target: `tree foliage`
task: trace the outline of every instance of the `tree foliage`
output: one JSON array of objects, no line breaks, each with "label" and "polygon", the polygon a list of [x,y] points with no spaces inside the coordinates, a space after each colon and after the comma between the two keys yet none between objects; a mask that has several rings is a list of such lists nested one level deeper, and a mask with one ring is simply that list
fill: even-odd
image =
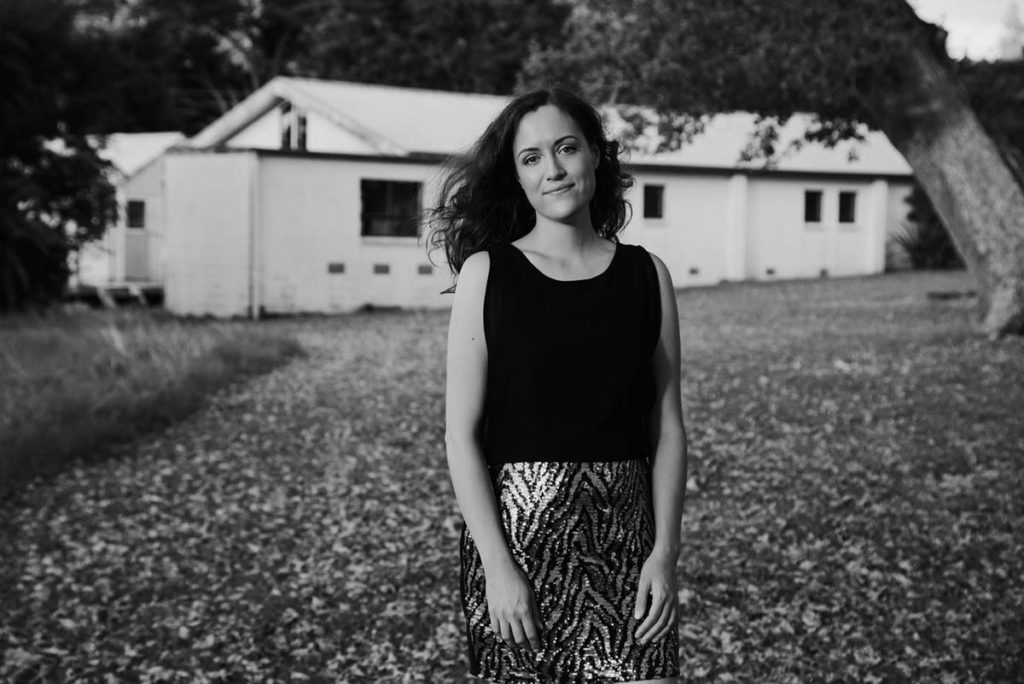
[{"label": "tree foliage", "polygon": [[[1018,114],[1024,110],[1024,57],[1013,61],[979,62],[964,59],[957,64],[957,71],[967,87],[972,107],[990,135],[998,141],[1001,149],[1013,149],[1024,155],[1024,122]],[[903,232],[897,235],[896,240],[914,268],[952,268],[964,266],[963,259],[949,235],[948,229],[921,187],[917,183],[907,201],[910,209]],[[1013,163],[1018,157],[1011,155],[1006,161]]]},{"label": "tree foliage", "polygon": [[0,312],[45,303],[61,295],[68,275],[67,254],[88,239],[97,238],[115,217],[114,191],[107,178],[109,168],[84,135],[83,128],[95,101],[83,94],[78,85],[87,80],[89,57],[95,47],[87,34],[74,30],[74,13],[61,0],[10,0],[0,3],[0,80],[6,84],[8,94],[0,100]]},{"label": "tree foliage", "polygon": [[[818,118],[806,137],[829,144],[856,137],[859,122],[878,128],[878,116],[862,92],[869,81],[874,87],[897,86],[901,70],[899,45],[910,35],[924,33],[937,53],[942,50],[943,31],[922,24],[903,3],[889,0],[861,0],[851,3],[828,0],[812,3],[789,0],[774,2],[735,2],[731,0],[576,0],[566,27],[567,39],[557,46],[532,53],[523,70],[522,82],[564,82],[598,101],[650,105],[665,113],[695,117],[733,111],[753,111],[772,124],[772,132],[794,113],[811,112]],[[769,142],[771,131],[766,128],[762,139]],[[766,146],[765,153],[770,156],[775,151]]]},{"label": "tree foliage", "polygon": [[106,34],[113,57],[99,87],[111,101],[107,116],[96,122],[103,131],[176,130],[193,134],[274,76],[285,75],[467,92],[509,93],[530,50],[547,47],[558,35],[569,8],[553,0],[440,0],[428,4],[414,0],[152,0],[93,0],[89,15]]},{"label": "tree foliage", "polygon": [[670,124],[719,112],[745,110],[760,114],[756,146],[768,161],[773,157],[781,125],[796,112],[812,112],[817,116],[804,137],[828,145],[857,136],[861,124],[882,130],[907,160],[979,281],[979,306],[982,327],[990,336],[1024,332],[1024,213],[1024,155],[986,130],[973,110],[965,88],[945,50],[945,31],[918,18],[905,0],[824,0],[812,3],[795,0],[632,0],[575,0],[565,39],[556,47],[534,53],[524,73],[524,80],[560,80],[572,73],[571,83],[599,101],[622,101],[655,107]]},{"label": "tree foliage", "polygon": [[957,72],[962,79],[968,91],[971,107],[978,115],[987,132],[998,142],[1000,149],[1006,152],[1006,161],[1017,169],[1017,176],[1024,179],[1024,118],[1020,117],[1024,109],[1024,55],[1017,59],[992,62],[976,62],[965,60],[957,63]]},{"label": "tree foliage", "polygon": [[310,58],[304,66],[306,71],[326,78],[466,92],[507,93],[514,87],[517,74],[532,48],[546,47],[558,37],[561,26],[568,13],[567,7],[553,0],[535,2],[486,0],[448,0],[426,3],[409,0],[364,0],[354,3],[334,3],[331,13],[317,26]]},{"label": "tree foliage", "polygon": [[58,298],[68,277],[67,255],[87,240],[98,238],[117,215],[108,169],[91,146],[87,134],[164,130],[194,133],[278,74],[474,92],[509,92],[530,49],[541,49],[557,38],[568,9],[556,0],[441,0],[427,4],[413,0],[123,0],[4,0],[0,5],[0,75],[10,92],[0,104],[0,311]]},{"label": "tree foliage", "polygon": [[893,239],[898,249],[902,251],[911,267],[918,269],[960,268],[964,266],[963,260],[950,237],[948,230],[919,184],[915,184],[906,201],[909,208],[901,231],[896,234]]}]

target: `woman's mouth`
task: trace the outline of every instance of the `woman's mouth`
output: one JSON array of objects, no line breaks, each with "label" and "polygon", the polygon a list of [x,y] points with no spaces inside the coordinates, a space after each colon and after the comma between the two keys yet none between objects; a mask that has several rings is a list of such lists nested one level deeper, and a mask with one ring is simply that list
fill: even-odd
[{"label": "woman's mouth", "polygon": [[549,195],[554,194],[561,194],[570,189],[575,185],[570,183],[570,184],[561,185],[549,190],[543,193]]}]

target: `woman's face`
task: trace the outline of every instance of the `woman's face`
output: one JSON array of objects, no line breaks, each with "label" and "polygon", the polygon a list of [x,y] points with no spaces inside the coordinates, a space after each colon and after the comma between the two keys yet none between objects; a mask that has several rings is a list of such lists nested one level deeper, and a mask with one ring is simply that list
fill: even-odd
[{"label": "woman's face", "polygon": [[519,124],[513,143],[514,162],[518,179],[529,202],[540,217],[563,223],[570,223],[582,218],[589,220],[589,204],[594,194],[596,185],[595,170],[599,160],[597,148],[589,144],[575,119],[550,103],[524,115]]}]

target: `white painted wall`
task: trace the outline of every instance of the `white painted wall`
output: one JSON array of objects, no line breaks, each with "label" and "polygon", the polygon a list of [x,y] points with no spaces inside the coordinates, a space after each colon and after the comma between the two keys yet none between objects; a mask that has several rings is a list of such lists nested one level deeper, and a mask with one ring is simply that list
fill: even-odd
[{"label": "white painted wall", "polygon": [[[716,283],[727,277],[729,266],[726,256],[726,245],[728,238],[728,207],[736,191],[726,176],[668,174],[649,172],[637,172],[636,183],[627,196],[633,207],[633,218],[621,237],[622,242],[639,244],[656,254],[665,262],[676,286],[681,287]],[[663,218],[644,218],[644,188],[646,184],[664,185]]]},{"label": "white painted wall", "polygon": [[[312,311],[335,312],[349,311],[366,304],[433,308],[450,306],[452,296],[439,294],[452,284],[444,256],[439,250],[432,255],[437,265],[429,275],[417,272],[421,265],[429,265],[425,242],[413,238],[361,236],[360,180],[364,178],[423,182],[422,205],[429,206],[436,195],[437,166],[409,163],[357,162],[307,158],[264,157],[260,159],[259,193],[260,257],[260,299],[268,312],[289,313]],[[344,264],[344,273],[329,273],[329,264]],[[389,273],[374,273],[374,264],[387,264]]]},{"label": "white painted wall", "polygon": [[166,259],[165,306],[172,313],[189,315],[242,316],[249,314],[250,234],[253,227],[253,189],[255,185],[257,159],[254,153],[194,153],[170,154],[165,157],[167,223],[164,242]]},{"label": "white painted wall", "polygon": [[[166,308],[187,314],[247,315],[251,302],[264,313],[347,312],[363,306],[450,307],[452,296],[439,294],[452,284],[443,253],[435,252],[430,274],[419,273],[420,266],[429,266],[425,239],[361,236],[360,179],[414,181],[423,183],[421,206],[430,207],[436,195],[440,169],[428,164],[305,157],[262,156],[242,152],[173,154],[166,157]],[[831,277],[881,272],[886,232],[896,218],[901,188],[891,190],[887,181],[804,181],[799,179],[647,172],[639,175],[630,196],[634,218],[620,237],[623,242],[643,245],[666,262],[677,287],[712,284],[731,278],[775,279],[817,277],[824,268]],[[664,184],[664,217],[656,220],[643,218],[643,184]],[[823,222],[817,226],[804,225],[804,190],[823,190]],[[857,192],[856,224],[838,223],[838,192]],[[388,273],[374,273],[376,264],[387,265]]]},{"label": "white painted wall", "polygon": [[[315,112],[306,112],[307,124],[306,131],[307,151],[314,152],[372,154],[378,151],[370,144]],[[225,142],[227,147],[276,150],[281,148],[281,124],[282,115],[280,107],[276,106]]]},{"label": "white painted wall", "polygon": [[[117,223],[109,228],[101,239],[87,245],[79,257],[79,272],[77,282],[86,285],[101,285],[118,282],[131,281],[160,282],[163,276],[163,265],[162,244],[164,228],[163,193],[163,159],[159,158],[141,169],[133,176],[121,182],[116,189],[116,198],[119,214]],[[145,229],[127,228],[126,206],[128,200],[140,200],[145,202]]]},{"label": "white painted wall", "polygon": [[307,150],[311,152],[335,152],[361,154],[374,154],[378,152],[375,148],[364,140],[328,120],[315,112],[307,112]]},{"label": "white painted wall", "polygon": [[254,121],[223,143],[228,147],[239,148],[279,149],[281,141],[281,111],[279,107],[275,107]]},{"label": "white painted wall", "polygon": [[[871,181],[806,180],[783,178],[752,177],[749,182],[747,210],[747,243],[746,278],[763,280],[818,277],[824,269],[829,276],[857,275],[881,271],[875,267],[874,246],[879,240],[872,238],[872,231],[883,234],[882,214],[873,203],[879,191],[872,191]],[[819,190],[823,192],[822,219],[818,224],[804,222],[804,194],[806,190]],[[840,224],[838,218],[840,191],[856,191],[856,221],[851,224]]]},{"label": "white painted wall", "polygon": [[72,284],[95,285],[102,285],[113,281],[116,268],[116,257],[117,251],[115,245],[117,226],[111,226],[100,239],[86,244],[78,254],[77,275],[72,278]]},{"label": "white painted wall", "polygon": [[[124,241],[124,260],[120,277],[125,280],[146,281],[161,281],[163,276],[162,269],[162,243],[164,235],[163,186],[163,157],[142,169],[126,182],[123,189],[125,203],[131,200],[140,200],[145,202],[145,229],[126,228],[126,216],[122,213],[120,225]],[[123,213],[126,204],[122,204]]]}]

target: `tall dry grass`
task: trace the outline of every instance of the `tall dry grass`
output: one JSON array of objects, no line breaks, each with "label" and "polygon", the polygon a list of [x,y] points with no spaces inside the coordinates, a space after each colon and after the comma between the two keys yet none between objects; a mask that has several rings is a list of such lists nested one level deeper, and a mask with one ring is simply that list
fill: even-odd
[{"label": "tall dry grass", "polygon": [[177,421],[198,407],[206,395],[238,378],[268,370],[301,353],[299,343],[282,333],[248,321],[218,322],[178,319],[158,310],[125,309],[114,311],[76,311],[0,318],[0,497],[28,478],[52,473],[71,460],[103,458],[124,442]]}]

